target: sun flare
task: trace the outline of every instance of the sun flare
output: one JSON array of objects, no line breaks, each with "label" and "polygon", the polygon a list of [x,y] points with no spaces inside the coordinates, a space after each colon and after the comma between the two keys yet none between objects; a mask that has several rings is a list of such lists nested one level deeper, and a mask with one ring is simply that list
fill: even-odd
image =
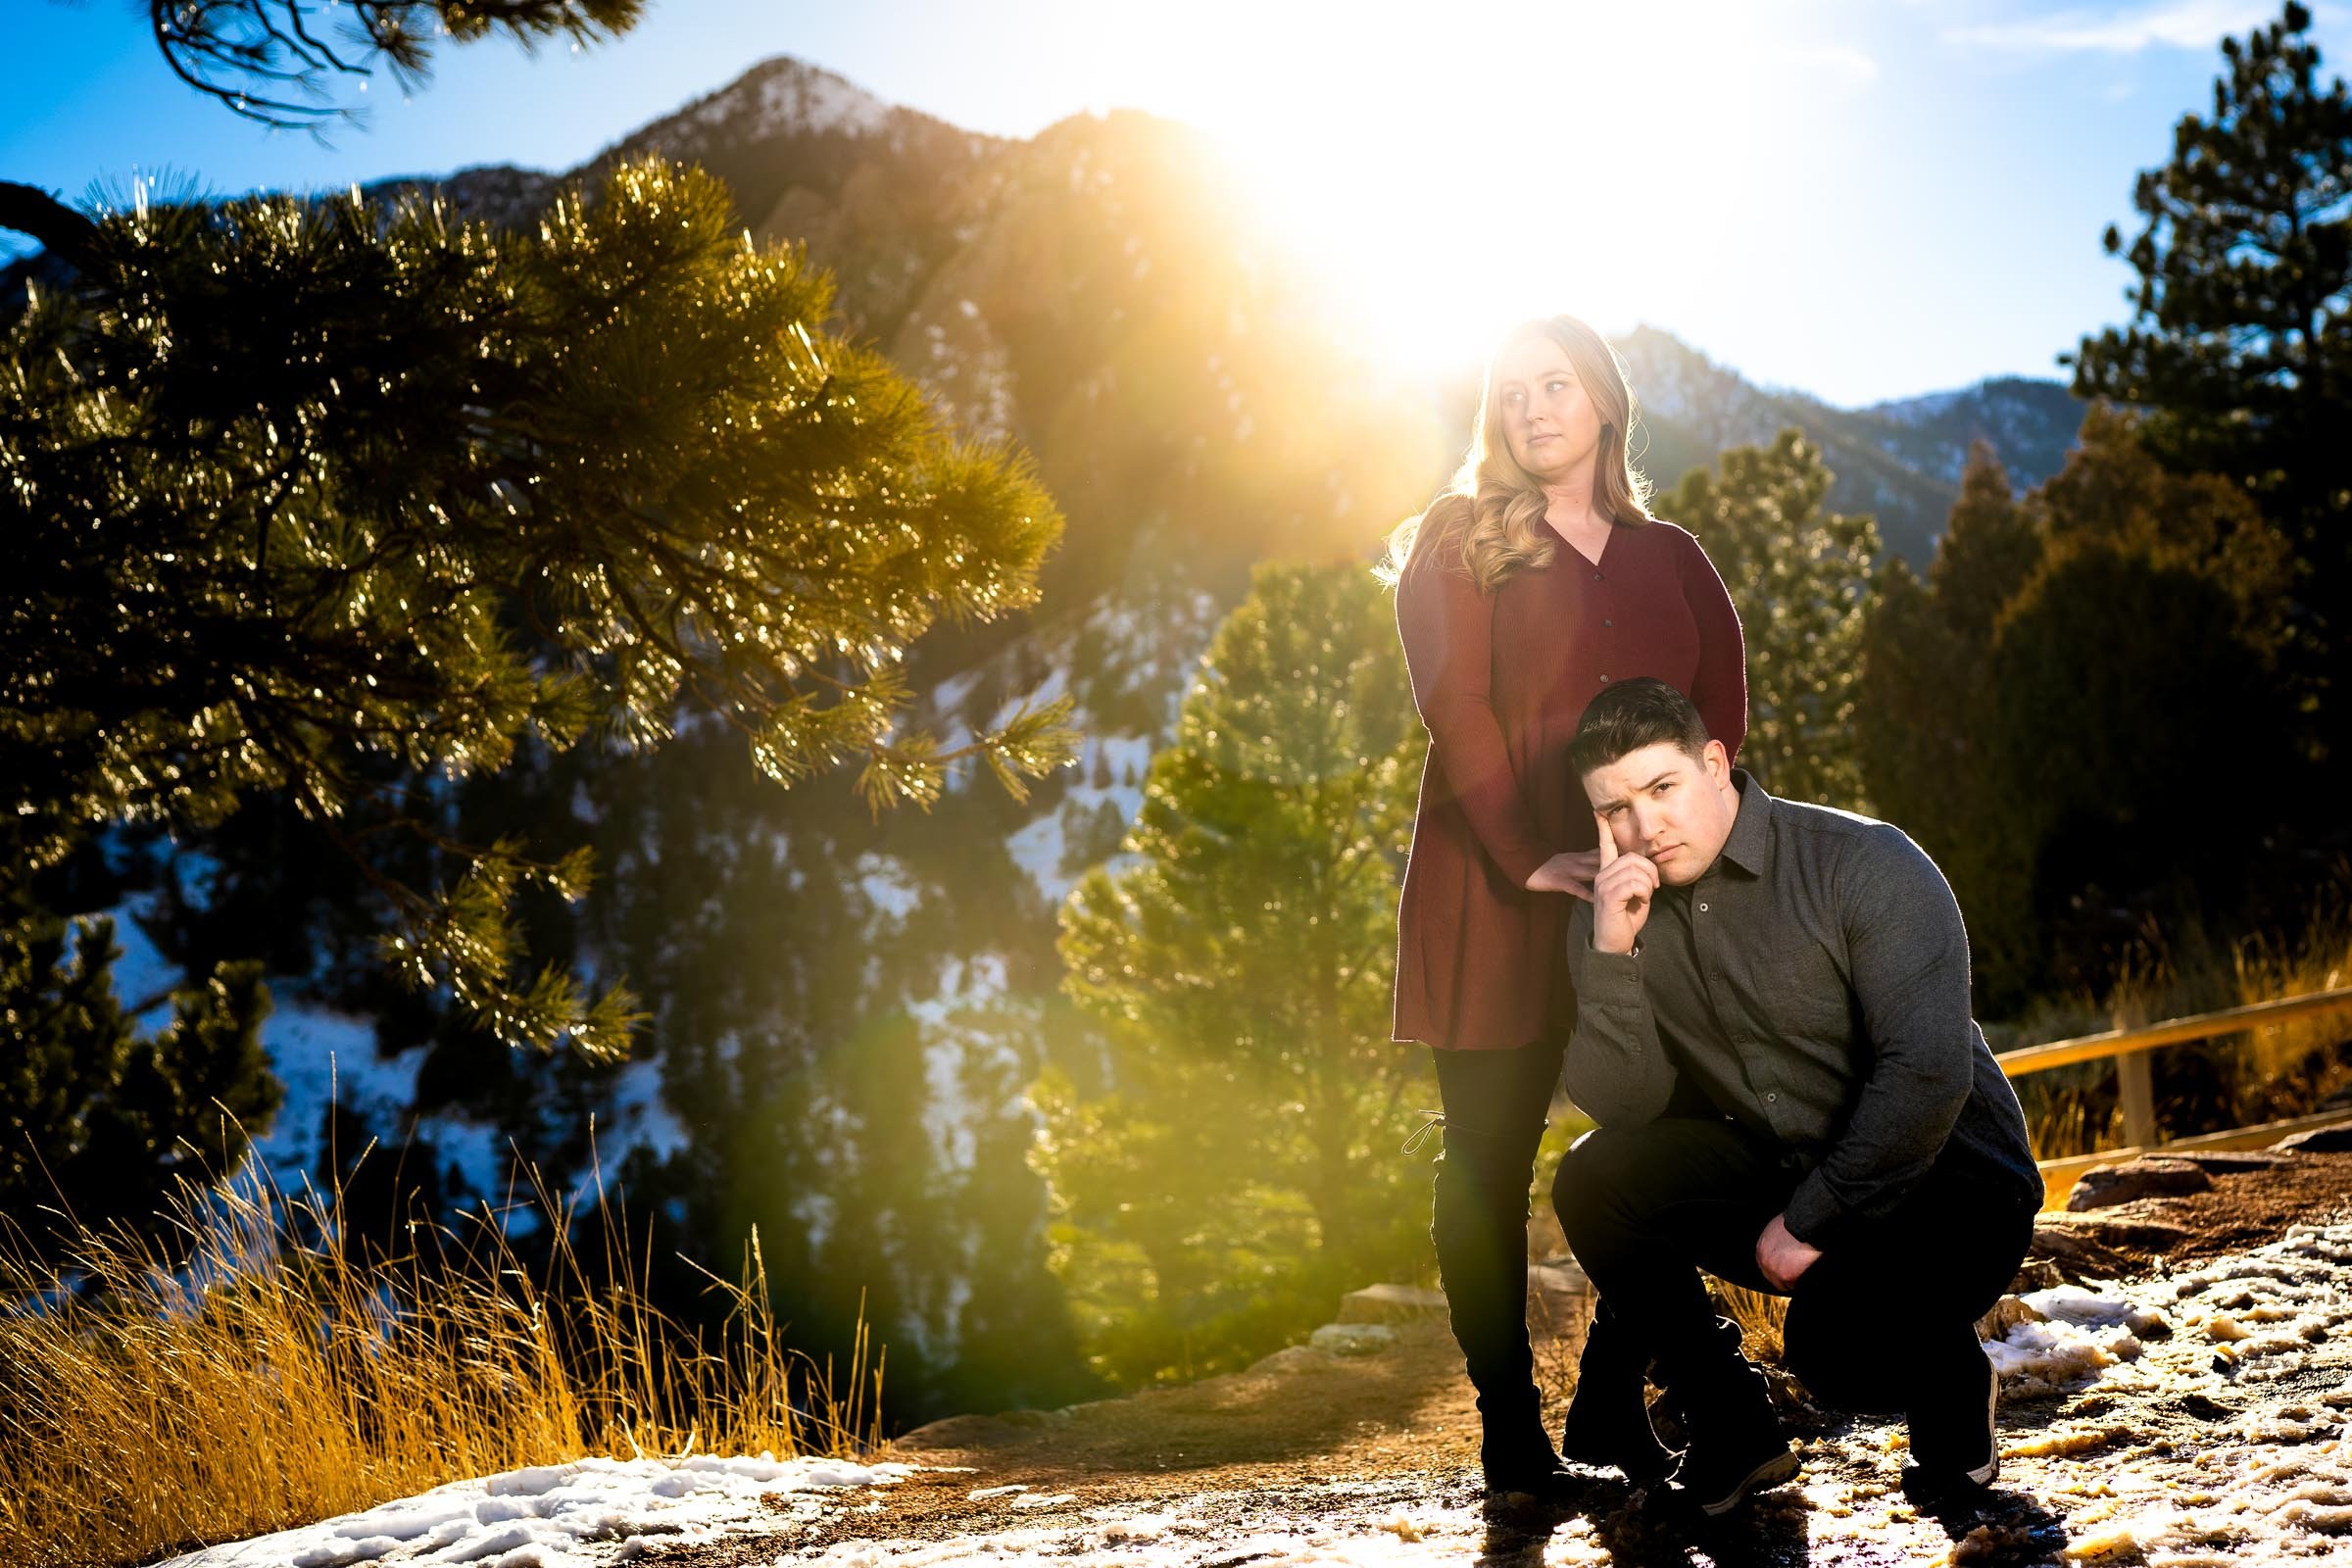
[{"label": "sun flare", "polygon": [[1570,310],[1609,331],[1679,316],[1694,297],[1719,308],[1769,309],[1769,300],[1741,298],[1740,256],[1787,226],[1801,170],[1785,167],[1788,148],[1836,101],[1870,78],[1866,56],[1805,36],[1803,6],[1772,16],[1733,4],[1687,7],[1671,25],[1630,7],[1533,7],[1476,0],[1431,12],[1421,26],[1342,17],[1323,8],[1211,5],[1189,44],[1175,45],[1109,9],[1074,46],[1101,47],[1126,63],[1112,101],[1151,104],[1206,131],[1227,147],[1254,204],[1331,287],[1331,305],[1385,343],[1398,369],[1429,373],[1474,365],[1499,330],[1530,315]]}]

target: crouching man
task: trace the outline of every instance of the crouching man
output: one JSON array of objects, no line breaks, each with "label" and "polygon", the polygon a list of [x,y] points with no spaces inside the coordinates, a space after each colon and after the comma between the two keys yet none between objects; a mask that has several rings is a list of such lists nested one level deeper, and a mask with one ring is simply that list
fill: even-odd
[{"label": "crouching man", "polygon": [[1948,885],[1926,854],[1896,827],[1849,813],[1772,798],[1708,738],[1695,708],[1669,685],[1647,678],[1611,686],[1587,708],[1570,756],[1602,827],[1593,900],[1574,910],[1568,941],[1580,1013],[1564,1063],[1568,1096],[1599,1124],[1565,1154],[1552,1197],[1571,1249],[1602,1298],[1563,1435],[1565,1457],[1655,1477],[1674,1462],[1652,1434],[1641,1391],[1649,1366],[1681,1409],[1690,1441],[1675,1485],[1711,1515],[1793,1475],[1798,1467],[1734,1324],[1716,1317],[1697,1272],[1788,1297],[1784,1361],[1818,1399],[1846,1410],[1907,1417],[1913,1494],[1964,1499],[1996,1476],[1995,1374],[1973,1327],[2015,1277],[2044,1195],[2018,1102],[1971,1015],[1967,934]]}]

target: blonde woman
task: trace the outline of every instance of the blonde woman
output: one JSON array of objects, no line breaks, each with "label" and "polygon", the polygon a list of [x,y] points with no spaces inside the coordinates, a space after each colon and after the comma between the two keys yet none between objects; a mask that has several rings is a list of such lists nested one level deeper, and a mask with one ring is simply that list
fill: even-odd
[{"label": "blonde woman", "polygon": [[[1392,538],[1390,562],[1413,697],[1431,739],[1400,904],[1393,1036],[1432,1047],[1445,1115],[1445,1150],[1436,1180],[1433,1236],[1455,1335],[1479,1398],[1482,1467],[1489,1490],[1544,1491],[1564,1475],[1542,1422],[1525,1318],[1526,1226],[1533,1166],[1576,1013],[1563,947],[1571,900],[1589,895],[1597,864],[1596,826],[1567,754],[1587,703],[1611,682],[1652,675],[1686,693],[1732,755],[1746,732],[1744,651],[1738,615],[1714,567],[1690,533],[1648,514],[1646,486],[1628,455],[1633,399],[1614,350],[1585,321],[1563,316],[1530,321],[1508,334],[1488,365],[1467,459],[1452,483]],[[1562,1446],[1569,1457],[1652,1480],[1672,1465],[1642,1406],[1643,1369],[1604,1302],[1586,1352]]]}]

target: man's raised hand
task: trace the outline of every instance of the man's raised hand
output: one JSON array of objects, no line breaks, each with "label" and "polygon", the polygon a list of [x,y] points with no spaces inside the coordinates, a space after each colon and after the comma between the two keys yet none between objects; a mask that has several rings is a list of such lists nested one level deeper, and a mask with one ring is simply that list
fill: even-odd
[{"label": "man's raised hand", "polygon": [[1592,942],[1596,952],[1630,954],[1646,920],[1660,878],[1654,863],[1642,854],[1618,854],[1611,827],[1604,814],[1594,812],[1599,834],[1597,873],[1593,884],[1594,923]]}]

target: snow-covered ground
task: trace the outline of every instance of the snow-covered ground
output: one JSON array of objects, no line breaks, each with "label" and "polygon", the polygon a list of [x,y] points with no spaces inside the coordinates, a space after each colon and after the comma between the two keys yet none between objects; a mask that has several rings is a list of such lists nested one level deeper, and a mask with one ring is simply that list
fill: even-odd
[{"label": "snow-covered ground", "polygon": [[815,1512],[846,1490],[887,1486],[908,1473],[907,1466],[808,1458],[780,1461],[762,1458],[697,1457],[678,1461],[589,1459],[455,1483],[411,1497],[311,1526],[210,1548],[171,1560],[164,1568],[338,1568],[382,1562],[416,1565],[479,1563],[501,1568],[571,1568],[635,1560],[652,1547],[705,1543],[787,1524],[798,1514]]},{"label": "snow-covered ground", "polygon": [[[1031,1486],[972,1472],[960,1496],[990,1505],[982,1526],[936,1540],[894,1529],[888,1493],[873,1491],[917,1474],[907,1465],[702,1459],[678,1466],[592,1461],[459,1485],[335,1522],[179,1559],[177,1568],[338,1568],[362,1562],[483,1562],[542,1568],[625,1561],[657,1546],[678,1561],[839,1565],[1081,1562],[1095,1568],[1421,1563],[1450,1559],[1584,1565],[1729,1560],[1815,1564],[2139,1564],[2160,1568],[2273,1562],[2352,1562],[2352,1225],[2297,1228],[2276,1244],[2162,1279],[2032,1293],[2026,1314],[1989,1347],[2003,1378],[2003,1472],[1987,1507],[1928,1515],[1905,1499],[1898,1483],[1905,1452],[1900,1423],[1841,1420],[1803,1442],[1800,1479],[1720,1525],[1698,1525],[1615,1482],[1594,1485],[1592,1508],[1502,1524],[1485,1511],[1467,1475],[1333,1475],[1319,1483],[1211,1492],[1170,1483],[1153,1495],[1130,1474]],[[728,1541],[708,1558],[695,1544]]]},{"label": "snow-covered ground", "polygon": [[1501,1534],[1466,1489],[1439,1497],[1369,1478],[1332,1483],[1320,1498],[1290,1494],[1255,1507],[1229,1496],[1185,1496],[1152,1509],[1089,1507],[1083,1483],[1016,1514],[1008,1493],[1004,1527],[949,1541],[837,1540],[821,1554],[781,1551],[778,1560],[853,1565],[1067,1561],[1158,1568],[1249,1561],[1254,1565],[1420,1563],[1446,1559],[1576,1564],[1737,1559],[1799,1563],[2144,1564],[2156,1568],[2292,1561],[2352,1563],[2352,1226],[2298,1229],[2275,1245],[2164,1279],[2087,1289],[2065,1286],[2022,1298],[2042,1319],[2019,1322],[1990,1346],[2004,1388],[2002,1475],[1990,1506],[1979,1513],[1929,1517],[1904,1498],[1898,1481],[1905,1454],[1900,1423],[1847,1422],[1801,1446],[1808,1464],[1797,1484],[1764,1498],[1731,1538],[1663,1521],[1613,1493],[1620,1504]]}]

